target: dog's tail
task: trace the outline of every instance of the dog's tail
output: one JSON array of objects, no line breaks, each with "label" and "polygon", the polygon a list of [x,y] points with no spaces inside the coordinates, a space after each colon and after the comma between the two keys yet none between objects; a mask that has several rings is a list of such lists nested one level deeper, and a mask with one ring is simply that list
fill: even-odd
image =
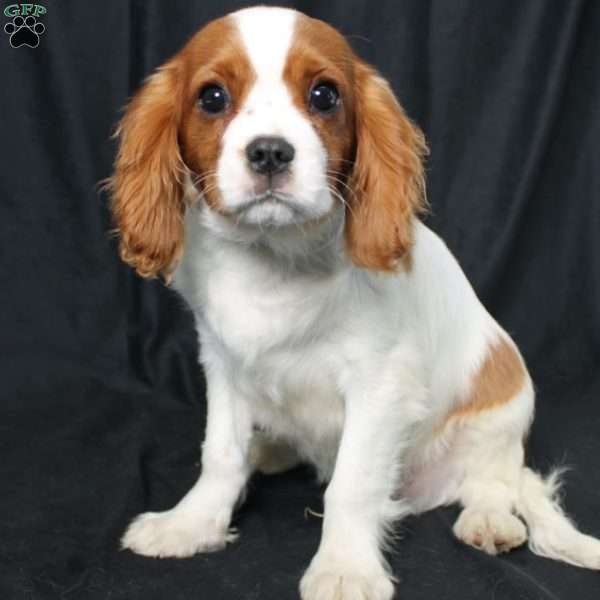
[{"label": "dog's tail", "polygon": [[529,533],[529,546],[532,552],[538,555],[590,569],[600,569],[600,540],[580,532],[573,523],[564,513],[558,498],[561,470],[557,469],[546,478],[544,478],[527,467],[523,470],[519,497],[516,504],[516,510],[528,525]]}]

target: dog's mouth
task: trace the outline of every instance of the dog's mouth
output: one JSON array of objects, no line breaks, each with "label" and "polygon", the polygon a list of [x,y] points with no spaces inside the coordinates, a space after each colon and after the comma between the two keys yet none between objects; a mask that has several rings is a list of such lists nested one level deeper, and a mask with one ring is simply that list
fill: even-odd
[{"label": "dog's mouth", "polygon": [[247,200],[236,207],[233,215],[239,223],[257,226],[261,228],[271,228],[306,222],[314,216],[293,196],[280,190],[268,189],[263,192],[249,196]]},{"label": "dog's mouth", "polygon": [[280,205],[296,212],[303,212],[294,197],[287,193],[271,189],[267,189],[266,191],[253,195],[245,202],[236,208],[236,214],[241,214],[257,206],[270,204],[275,205]]}]

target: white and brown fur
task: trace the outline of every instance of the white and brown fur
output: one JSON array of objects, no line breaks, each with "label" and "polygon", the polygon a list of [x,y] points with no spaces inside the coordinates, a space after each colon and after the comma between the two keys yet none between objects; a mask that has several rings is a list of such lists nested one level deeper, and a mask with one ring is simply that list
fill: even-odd
[{"label": "white and brown fur", "polygon": [[[208,415],[200,479],[172,510],[137,516],[123,537],[123,546],[145,556],[182,557],[221,548],[236,537],[229,527],[233,510],[253,470],[278,471],[302,461],[313,463],[321,480],[328,482],[321,544],[300,584],[303,600],[384,600],[393,597],[393,576],[382,555],[386,533],[400,517],[456,502],[464,507],[453,529],[460,539],[493,555],[528,542],[534,553],[594,569],[600,568],[600,542],[577,531],[555,500],[556,476],[544,479],[524,465],[523,441],[534,417],[534,390],[524,362],[512,340],[484,308],[444,242],[417,219],[424,206],[423,161],[426,149],[422,134],[408,119],[383,78],[354,54],[341,35],[327,25],[291,10],[262,7],[244,10],[210,23],[149,79],[133,99],[119,127],[121,145],[112,182],[113,210],[121,237],[121,256],[144,277],[163,276],[184,296],[195,315],[208,387]],[[243,150],[256,136],[282,135],[297,151],[288,173],[272,183],[289,200],[254,202],[261,180],[247,166]],[[342,97],[338,109],[326,117],[307,108],[307,94],[318,79],[335,83]],[[232,101],[223,115],[207,116],[197,105],[198,90],[215,81],[227,90]]]}]

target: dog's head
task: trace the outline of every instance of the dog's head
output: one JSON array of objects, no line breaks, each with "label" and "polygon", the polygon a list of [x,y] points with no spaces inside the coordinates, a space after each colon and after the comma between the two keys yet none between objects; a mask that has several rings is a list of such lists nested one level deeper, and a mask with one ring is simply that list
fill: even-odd
[{"label": "dog's head", "polygon": [[121,257],[146,277],[169,273],[183,249],[184,181],[190,180],[208,208],[235,227],[259,227],[261,232],[321,221],[344,204],[346,248],[356,265],[378,270],[391,270],[409,255],[413,216],[424,203],[422,159],[426,149],[422,134],[407,118],[384,78],[355,55],[343,37],[329,25],[291,10],[261,7],[244,10],[209,23],[173,58],[151,75],[131,102],[119,126],[120,147],[112,180],[113,212],[121,237]]}]

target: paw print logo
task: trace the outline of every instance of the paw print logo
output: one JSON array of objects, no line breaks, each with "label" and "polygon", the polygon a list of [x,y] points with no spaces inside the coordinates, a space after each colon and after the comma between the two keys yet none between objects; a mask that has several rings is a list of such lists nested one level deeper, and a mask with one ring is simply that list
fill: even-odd
[{"label": "paw print logo", "polygon": [[32,14],[24,18],[21,16],[15,16],[11,22],[5,24],[4,30],[10,37],[10,43],[13,48],[17,48],[24,45],[34,48],[38,47],[40,39],[39,36],[43,34],[45,30],[45,26],[39,21]]}]

